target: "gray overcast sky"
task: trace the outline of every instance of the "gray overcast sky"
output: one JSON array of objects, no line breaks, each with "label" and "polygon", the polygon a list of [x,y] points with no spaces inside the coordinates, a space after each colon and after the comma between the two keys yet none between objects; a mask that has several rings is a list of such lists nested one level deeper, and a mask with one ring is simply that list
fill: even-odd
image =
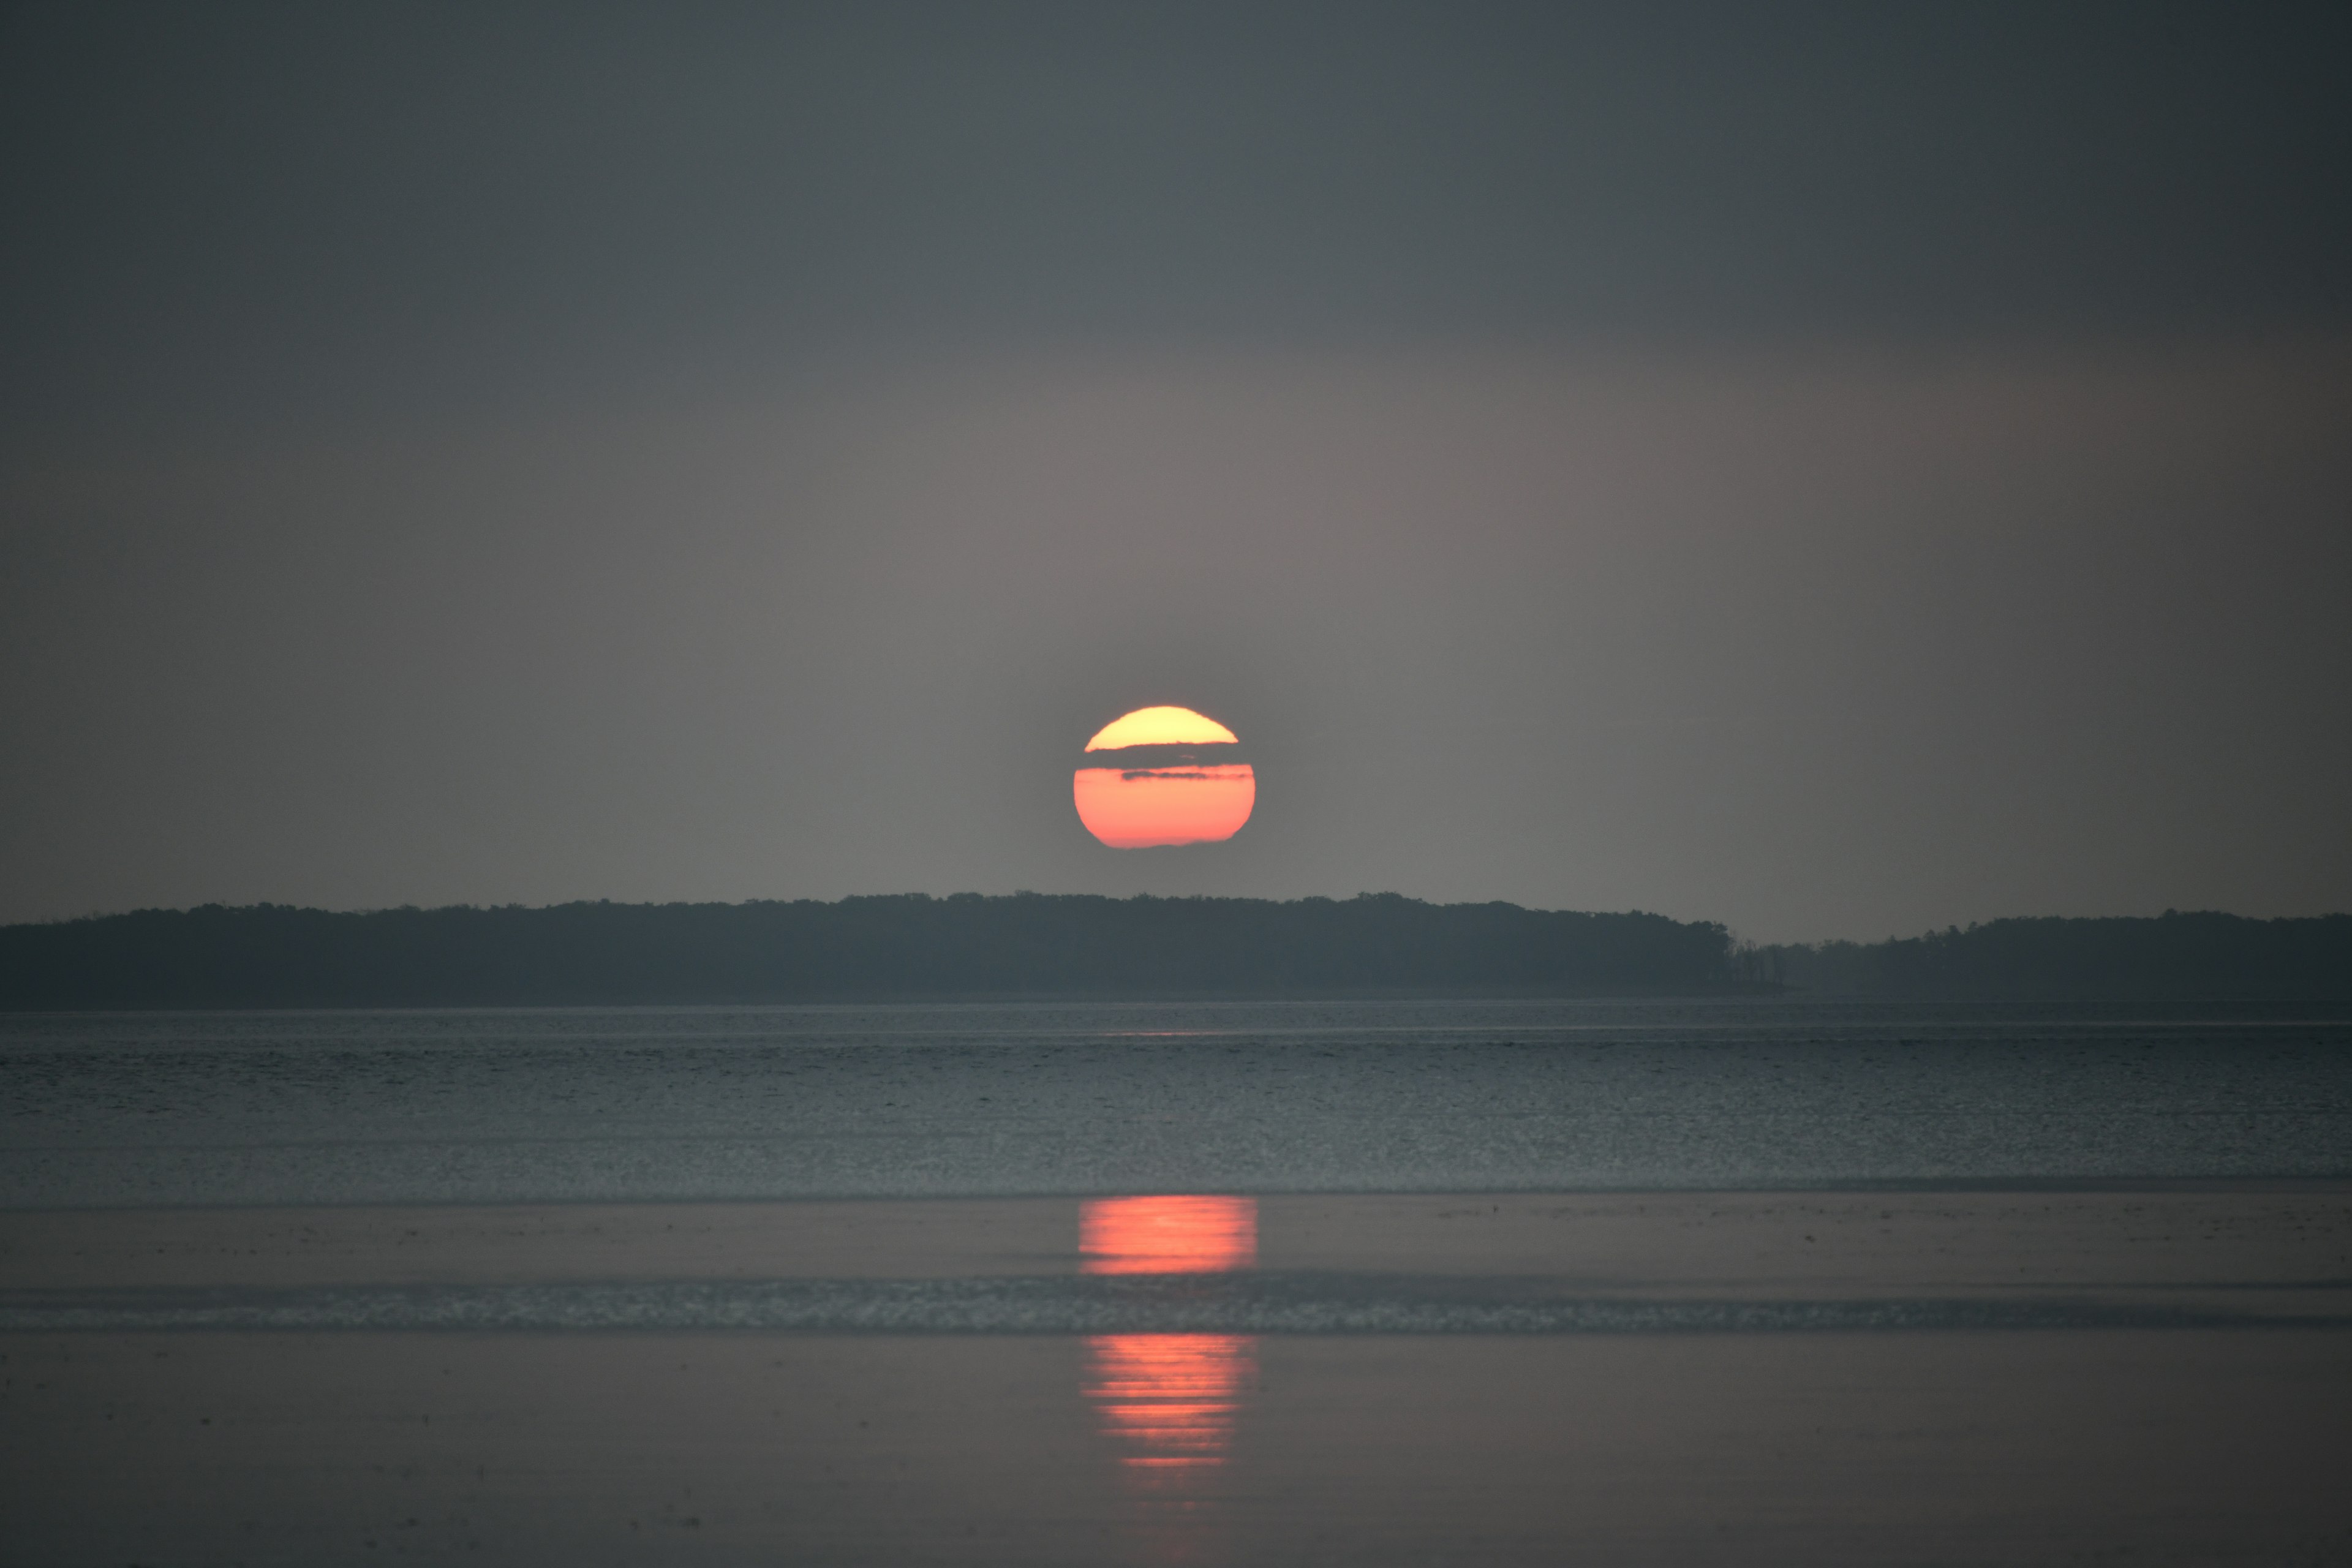
[{"label": "gray overcast sky", "polygon": [[[380,904],[818,896],[910,889],[1406,893],[1716,918],[1760,939],[1882,935],[2009,913],[2309,912],[2352,907],[2352,101],[2345,7],[1490,6],[15,7],[0,25],[0,920],[218,900]],[[1129,706],[1192,704],[1240,731],[1263,776],[1258,817],[1229,846],[1117,853],[1076,826],[1066,776],[1087,735]]]}]

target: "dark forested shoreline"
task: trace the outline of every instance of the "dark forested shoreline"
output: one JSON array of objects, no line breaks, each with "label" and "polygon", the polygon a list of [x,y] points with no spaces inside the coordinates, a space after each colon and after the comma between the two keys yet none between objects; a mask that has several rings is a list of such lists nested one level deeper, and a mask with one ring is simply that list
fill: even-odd
[{"label": "dark forested shoreline", "polygon": [[1293,900],[969,894],[719,904],[520,906],[338,912],[270,905],[157,910],[0,928],[0,1009],[626,1005],[999,995],[1356,994],[1687,994],[1790,991],[1807,994],[1991,998],[2042,996],[2352,999],[2352,916],[2263,921],[2206,912],[2141,919],[2011,919],[1909,939],[1766,947],[1735,942],[1723,925],[1643,914],[1531,910],[1506,903],[1433,905],[1391,894]]},{"label": "dark forested shoreline", "polygon": [[1434,905],[1391,895],[1291,900],[1023,895],[869,896],[826,902],[405,909],[347,914],[281,906],[156,910],[0,929],[0,1009],[371,1006],[697,1003],[905,996],[1433,992],[1627,994],[1757,989],[1736,977],[1724,927],[1652,915],[1536,911],[1504,903]]},{"label": "dark forested shoreline", "polygon": [[1834,942],[1743,950],[1738,966],[1809,994],[1979,998],[2057,996],[2352,999],[2352,914],[2258,920],[2222,913],[2169,911],[2153,918],[2011,918],[1875,943]]}]

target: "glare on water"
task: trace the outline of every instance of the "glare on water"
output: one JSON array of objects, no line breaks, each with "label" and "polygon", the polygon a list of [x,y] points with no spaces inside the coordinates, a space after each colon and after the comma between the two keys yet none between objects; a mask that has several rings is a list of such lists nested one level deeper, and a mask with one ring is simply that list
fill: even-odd
[{"label": "glare on water", "polygon": [[[1088,1339],[1084,1393],[1098,1413],[1103,1435],[1114,1449],[1122,1478],[1142,1510],[1139,1521],[1156,1537],[1160,1555],[1175,1561],[1191,1555],[1199,1544],[1211,1481],[1228,1456],[1244,1394],[1255,1377],[1255,1336],[1176,1333],[1098,1336]],[[1207,1275],[1253,1268],[1256,1258],[1256,1203],[1253,1198],[1167,1195],[1089,1200],[1081,1206],[1081,1264],[1088,1274]]]}]

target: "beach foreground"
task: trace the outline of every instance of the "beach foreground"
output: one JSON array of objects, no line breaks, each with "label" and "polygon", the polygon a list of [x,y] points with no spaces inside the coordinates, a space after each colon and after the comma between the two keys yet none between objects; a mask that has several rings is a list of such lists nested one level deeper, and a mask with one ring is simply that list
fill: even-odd
[{"label": "beach foreground", "polygon": [[2330,1562],[2352,1553],[2352,1511],[2337,1483],[2352,1426],[2352,1187],[2210,1184],[2158,1189],[1360,1196],[0,1213],[0,1429],[14,1562],[327,1563],[469,1555],[496,1562],[1610,1563]]}]

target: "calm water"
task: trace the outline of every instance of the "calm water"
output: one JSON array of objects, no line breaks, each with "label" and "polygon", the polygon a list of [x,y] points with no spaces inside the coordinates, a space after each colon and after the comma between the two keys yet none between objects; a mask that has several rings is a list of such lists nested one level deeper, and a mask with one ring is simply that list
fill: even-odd
[{"label": "calm water", "polygon": [[[526,1563],[1556,1564],[2335,1562],[2352,1535],[2338,1474],[2351,1432],[2343,1188],[1890,1193],[1887,1185],[2334,1177],[2352,1173],[2352,1013],[1655,1004],[1394,1003],[121,1016],[0,1019],[0,1505],[15,1562],[369,1563],[429,1554]],[[1053,1194],[1006,1205],[835,1205],[573,1209],[561,1200]],[[538,1202],[553,1207],[96,1212],[111,1205]],[[1696,1195],[1561,1190],[1821,1186],[1881,1191]]]},{"label": "calm water", "polygon": [[0,1205],[18,1207],[368,1202],[477,1202],[1213,1191],[1309,1192],[1798,1186],[1828,1184],[2338,1176],[2352,1173],[2352,1009],[1641,1002],[1378,1002],[17,1016],[0,1019]]}]

